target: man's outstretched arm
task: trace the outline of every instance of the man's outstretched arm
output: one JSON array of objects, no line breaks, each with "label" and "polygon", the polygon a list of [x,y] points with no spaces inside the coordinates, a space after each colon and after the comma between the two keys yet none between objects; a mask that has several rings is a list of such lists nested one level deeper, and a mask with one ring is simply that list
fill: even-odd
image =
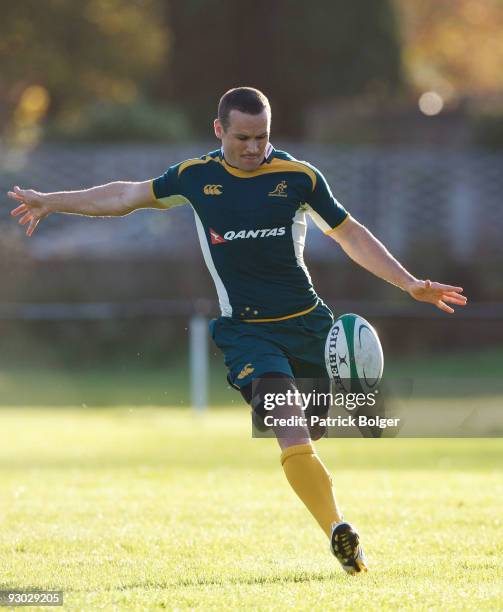
[{"label": "man's outstretched arm", "polygon": [[431,303],[447,313],[453,313],[454,309],[448,305],[448,303],[464,307],[468,299],[461,294],[464,288],[437,283],[426,280],[420,280],[411,275],[391,254],[381,242],[366,228],[350,216],[342,225],[326,233],[332,238],[337,241],[350,258],[370,272],[407,292],[416,300]]},{"label": "man's outstretched arm", "polygon": [[22,189],[17,186],[7,193],[10,198],[17,201],[18,206],[10,212],[12,216],[20,216],[19,222],[22,226],[28,224],[26,232],[28,236],[32,235],[40,221],[52,213],[61,213],[91,216],[121,216],[126,215],[140,208],[159,208],[163,206],[154,198],[150,180],[142,182],[114,182],[84,190],[64,192],[44,193],[29,189]]}]

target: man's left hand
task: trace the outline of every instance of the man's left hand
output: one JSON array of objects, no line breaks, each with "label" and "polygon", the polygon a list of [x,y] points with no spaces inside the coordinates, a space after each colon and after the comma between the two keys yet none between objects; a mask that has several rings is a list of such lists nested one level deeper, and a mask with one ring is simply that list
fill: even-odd
[{"label": "man's left hand", "polygon": [[431,303],[441,310],[450,314],[454,313],[454,309],[447,304],[450,303],[459,306],[464,306],[467,302],[467,298],[462,293],[464,288],[439,283],[428,280],[415,280],[406,290],[413,298],[419,301]]}]

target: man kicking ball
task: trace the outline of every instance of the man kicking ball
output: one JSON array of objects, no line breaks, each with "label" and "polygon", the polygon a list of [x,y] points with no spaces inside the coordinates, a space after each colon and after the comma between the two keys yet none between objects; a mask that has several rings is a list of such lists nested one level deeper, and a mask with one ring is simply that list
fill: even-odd
[{"label": "man kicking ball", "polygon": [[[16,187],[7,194],[19,204],[12,212],[32,235],[40,221],[53,212],[94,216],[122,216],[142,208],[168,209],[180,205],[191,205],[203,254],[216,287],[222,315],[210,324],[212,337],[224,355],[230,384],[241,392],[259,422],[264,418],[263,385],[279,394],[297,389],[296,379],[308,378],[327,379],[324,357],[324,343],[333,322],[333,314],[315,292],[303,258],[307,215],[356,262],[377,276],[407,292],[415,299],[433,304],[449,314],[454,310],[449,304],[461,306],[466,303],[462,288],[418,279],[411,275],[364,226],[349,214],[333,196],[324,177],[315,167],[273,147],[269,141],[271,121],[270,104],[262,92],[249,87],[238,87],[225,93],[220,101],[213,129],[222,147],[197,159],[191,159],[172,166],[161,177],[141,182],[115,182],[81,191],[46,193]],[[344,520],[333,491],[331,476],[314,449],[309,431],[301,427],[288,435],[280,428],[274,428],[281,450],[281,463],[289,483],[317,521],[329,539],[332,551],[346,572],[353,574],[367,571],[367,566],[357,531]],[[286,416],[302,414],[302,405],[298,403],[283,409]]]}]

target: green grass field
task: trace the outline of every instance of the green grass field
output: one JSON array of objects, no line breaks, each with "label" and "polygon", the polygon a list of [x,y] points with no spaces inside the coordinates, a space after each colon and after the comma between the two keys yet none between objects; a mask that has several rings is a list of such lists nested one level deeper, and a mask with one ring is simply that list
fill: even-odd
[{"label": "green grass field", "polygon": [[[27,349],[28,358],[24,361],[17,359],[9,361],[4,353],[0,368],[0,406],[101,406],[146,405],[187,407],[190,403],[190,381],[187,355],[183,353],[162,365],[146,365],[141,362],[106,360],[101,362],[97,359],[93,367],[68,367],[63,358],[53,361],[41,358],[36,360]],[[486,350],[468,353],[460,352],[412,356],[396,356],[385,361],[385,375],[394,378],[410,378],[428,381],[421,393],[428,393],[432,388],[435,395],[441,394],[465,396],[470,384],[475,386],[477,392],[492,390],[503,395],[501,372],[503,368],[503,350]],[[209,385],[209,403],[215,406],[242,406],[242,399],[226,382],[226,370],[220,354],[214,354],[210,360]],[[461,391],[458,382],[463,382]],[[477,369],[474,374],[474,363]]]},{"label": "green grass field", "polygon": [[217,409],[199,417],[183,410],[120,407],[95,409],[1,408],[0,413],[0,522],[1,588],[63,589],[67,610],[150,610],[154,609],[275,610],[501,610],[503,606],[503,530],[501,508],[503,496],[503,439],[421,440],[322,440],[317,447],[332,473],[346,515],[362,532],[372,571],[365,576],[347,577],[330,554],[324,535],[290,489],[280,467],[278,449],[272,440],[251,440],[247,410]]}]

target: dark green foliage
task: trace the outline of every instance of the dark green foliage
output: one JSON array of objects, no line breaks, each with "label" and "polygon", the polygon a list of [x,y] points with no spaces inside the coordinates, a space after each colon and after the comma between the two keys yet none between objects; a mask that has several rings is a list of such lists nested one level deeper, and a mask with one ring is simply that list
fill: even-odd
[{"label": "dark green foliage", "polygon": [[314,3],[306,3],[299,0],[257,0],[252,3],[241,0],[220,0],[217,4],[200,0],[188,0],[170,4],[166,20],[171,24],[174,38],[171,61],[171,79],[162,82],[157,89],[158,95],[172,97],[185,103],[202,134],[207,132],[208,122],[215,116],[218,97],[230,87],[249,84],[265,91],[278,114],[275,118],[275,131],[294,136],[302,133],[302,114],[314,103],[334,97],[376,92],[383,93],[395,91],[401,84],[400,50],[395,16],[389,1],[359,0],[349,3],[339,0],[318,0]]},{"label": "dark green foliage", "polygon": [[188,139],[191,134],[190,126],[187,121],[185,116],[181,111],[168,106],[154,105],[142,99],[133,103],[121,104],[106,102],[95,104],[85,109],[72,121],[61,120],[52,124],[47,135],[52,140],[67,140],[85,142],[132,142],[136,141],[143,142],[170,142]]},{"label": "dark green foliage", "polygon": [[159,18],[160,0],[82,0],[77,3],[64,0],[23,0],[19,2],[2,2],[0,49],[0,130],[11,121],[21,93],[28,85],[39,84],[48,91],[51,103],[49,109],[50,116],[73,117],[89,104],[98,101],[110,101],[121,102],[134,100],[138,93],[149,84],[161,68],[169,37]]},{"label": "dark green foliage", "polygon": [[[208,126],[215,115],[219,96],[231,87],[246,84],[263,89],[270,99],[275,113],[275,132],[295,137],[301,134],[305,113],[318,102],[340,96],[393,91],[401,84],[400,52],[395,17],[390,0],[318,0],[311,4],[300,0],[217,0],[82,0],[78,3],[61,0],[24,0],[20,2],[4,2],[2,8],[3,35],[0,39],[0,131],[16,140],[16,107],[24,88],[34,84],[42,86],[49,94],[49,118],[64,122],[67,127],[82,122],[97,125],[106,118],[116,126],[105,125],[101,138],[126,139],[126,134],[117,124],[122,117],[131,133],[127,139],[166,137],[170,139],[174,128],[164,125],[158,132],[152,130],[141,105],[111,109],[106,104],[134,104],[137,99],[151,99],[183,109],[197,125],[199,135],[208,136]],[[84,130],[94,139],[92,128]]]},{"label": "dark green foliage", "polygon": [[484,114],[476,117],[473,122],[473,134],[474,144],[495,150],[503,150],[503,111],[502,109],[499,113]]}]

